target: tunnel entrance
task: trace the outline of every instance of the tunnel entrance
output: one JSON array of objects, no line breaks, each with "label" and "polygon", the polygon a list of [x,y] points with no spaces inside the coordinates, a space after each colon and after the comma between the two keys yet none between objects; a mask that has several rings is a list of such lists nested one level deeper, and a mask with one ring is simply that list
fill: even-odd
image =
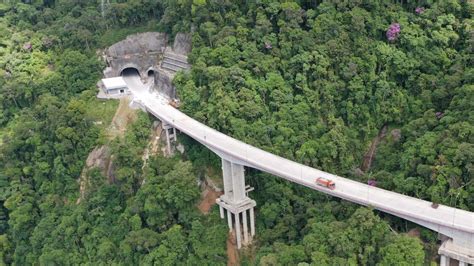
[{"label": "tunnel entrance", "polygon": [[153,69],[149,69],[151,70],[148,70],[147,75],[147,83],[149,84],[154,83],[155,77],[155,71]]},{"label": "tunnel entrance", "polygon": [[140,76],[139,72],[136,68],[132,67],[126,67],[128,68],[124,68],[121,72],[120,75],[123,76]]},{"label": "tunnel entrance", "polygon": [[149,78],[151,77],[152,79],[154,77],[155,71],[152,69],[150,69],[150,71],[149,69],[147,73]]}]

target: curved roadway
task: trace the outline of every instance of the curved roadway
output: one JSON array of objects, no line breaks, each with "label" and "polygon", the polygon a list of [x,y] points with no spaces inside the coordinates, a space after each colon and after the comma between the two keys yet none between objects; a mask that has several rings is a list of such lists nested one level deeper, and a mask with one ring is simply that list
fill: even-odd
[{"label": "curved roadway", "polygon": [[[128,75],[124,77],[134,97],[134,102],[139,104],[159,119],[168,123],[209,148],[221,156],[227,159],[243,165],[261,170],[324,193],[377,209],[414,222],[453,238],[461,237],[462,245],[470,249],[474,249],[474,213],[463,210],[441,205],[436,209],[432,208],[430,202],[371,186],[316,169],[297,163],[254,147],[233,138],[217,131],[195,120],[169,105],[168,100],[154,92],[150,92],[136,75]],[[316,177],[322,177],[333,180],[336,185],[335,190],[330,190],[315,184]]]}]

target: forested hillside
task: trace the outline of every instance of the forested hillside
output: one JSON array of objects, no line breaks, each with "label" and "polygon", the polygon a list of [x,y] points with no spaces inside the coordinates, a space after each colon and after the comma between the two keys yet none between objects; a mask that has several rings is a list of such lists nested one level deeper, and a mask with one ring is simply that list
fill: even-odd
[{"label": "forested hillside", "polygon": [[[193,67],[191,74],[180,76],[176,81],[187,113],[213,127],[266,150],[309,165],[365,182],[371,180],[381,187],[435,202],[474,211],[474,165],[474,140],[473,34],[472,5],[456,1],[441,1],[435,5],[424,2],[415,4],[379,3],[375,1],[354,1],[339,4],[300,2],[273,3],[267,1],[256,4],[236,5],[195,4],[191,16],[196,25],[191,60]],[[260,244],[264,246],[258,253],[262,262],[292,264],[302,261],[320,263],[351,264],[391,264],[403,261],[412,264],[423,256],[416,251],[417,241],[390,233],[389,226],[403,233],[415,226],[383,215],[384,221],[363,210],[344,202],[338,202],[260,173],[255,173],[247,179],[257,190]],[[386,136],[381,140],[371,169],[363,173],[359,169],[373,139],[385,125],[388,129]],[[422,241],[434,244],[436,235],[422,229]]]},{"label": "forested hillside", "polygon": [[[474,211],[474,132],[473,5],[465,1],[369,1],[250,1],[202,0],[164,1],[100,1],[45,0],[41,1],[8,1],[0,6],[0,264],[31,265],[109,264],[180,265],[225,265],[227,229],[216,208],[208,215],[201,214],[195,206],[201,195],[196,180],[211,169],[220,172],[219,158],[184,135],[179,138],[186,148],[186,154],[172,158],[154,156],[143,167],[142,156],[150,134],[152,119],[142,112],[123,137],[107,139],[104,125],[111,121],[116,103],[95,100],[96,84],[104,67],[99,51],[129,34],[144,31],[161,31],[172,34],[193,29],[193,51],[189,56],[192,72],[179,74],[175,80],[183,111],[212,127],[246,142],[290,159],[363,182],[370,181],[381,187],[438,203]],[[241,253],[241,263],[251,265],[418,265],[435,260],[437,234],[406,221],[318,193],[248,168],[246,181],[256,189],[250,196],[257,201],[257,236],[252,247]],[[92,185],[80,203],[79,179],[89,152],[98,145],[110,145],[114,157],[116,180],[109,180],[96,168],[88,172]],[[373,153],[367,155],[377,135],[378,141]]]}]

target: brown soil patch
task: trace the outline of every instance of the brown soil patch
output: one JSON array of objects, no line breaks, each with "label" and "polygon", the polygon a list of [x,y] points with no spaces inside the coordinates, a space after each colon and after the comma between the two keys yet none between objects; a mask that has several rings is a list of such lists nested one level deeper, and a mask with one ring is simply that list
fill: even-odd
[{"label": "brown soil patch", "polygon": [[233,266],[240,265],[239,260],[239,256],[237,247],[235,239],[235,235],[234,231],[230,232],[229,231],[228,237],[226,242],[227,250],[227,254],[228,260],[227,265],[229,266]]},{"label": "brown soil patch", "polygon": [[157,125],[153,130],[150,136],[150,138],[146,148],[145,149],[143,154],[142,157],[143,163],[142,168],[143,170],[146,166],[151,155],[152,156],[153,156],[157,154],[160,146],[160,138],[162,130],[161,126]]},{"label": "brown soil patch", "polygon": [[160,144],[160,138],[162,131],[162,130],[161,126],[158,125],[154,131],[152,135],[151,144],[151,155],[155,155],[158,153]]},{"label": "brown soil patch", "polygon": [[202,193],[202,199],[198,206],[199,210],[204,214],[208,214],[213,205],[216,204],[216,200],[221,194],[222,196],[222,192],[217,192],[207,187],[206,187],[204,191]]},{"label": "brown soil patch", "polygon": [[370,169],[372,163],[376,152],[377,147],[380,141],[385,137],[387,129],[387,125],[384,125],[380,130],[378,134],[373,140],[369,149],[365,155],[364,154],[364,159],[361,168],[362,171],[365,172]]},{"label": "brown soil patch", "polygon": [[419,229],[418,228],[414,228],[410,230],[409,230],[407,234],[408,236],[416,238],[420,238],[420,236],[421,234]]},{"label": "brown soil patch", "polygon": [[127,96],[122,98],[120,98],[120,102],[115,114],[112,120],[111,124],[107,129],[107,135],[109,139],[113,139],[118,136],[123,136],[125,132],[128,125],[136,119],[137,115],[136,111],[129,107],[130,100]]}]

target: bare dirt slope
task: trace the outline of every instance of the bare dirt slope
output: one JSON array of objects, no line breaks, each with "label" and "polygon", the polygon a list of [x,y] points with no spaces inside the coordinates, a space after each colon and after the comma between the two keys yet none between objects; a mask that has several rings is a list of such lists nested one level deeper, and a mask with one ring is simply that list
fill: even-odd
[{"label": "bare dirt slope", "polygon": [[106,133],[109,139],[111,140],[118,136],[123,136],[125,132],[128,125],[135,120],[137,116],[137,112],[129,107],[130,98],[126,97],[122,97],[120,101],[119,105],[110,125],[107,129]]},{"label": "bare dirt slope", "polygon": [[[89,154],[84,168],[79,179],[80,187],[80,196],[76,203],[79,204],[86,195],[88,186],[91,184],[87,173],[90,169],[97,167],[108,180],[110,183],[114,182],[113,169],[113,160],[110,149],[106,144],[93,149]],[[136,119],[137,115],[136,111],[129,107],[130,100],[127,96],[120,99],[119,105],[112,120],[110,126],[106,130],[106,134],[109,140],[112,140],[117,137],[123,136],[128,125]]]},{"label": "bare dirt slope", "polygon": [[202,193],[202,199],[198,206],[199,210],[204,214],[208,214],[213,205],[216,204],[216,200],[221,194],[222,196],[222,192],[219,192],[215,191],[208,187],[206,187]]},{"label": "bare dirt slope", "polygon": [[387,130],[387,125],[384,125],[381,129],[378,134],[373,140],[369,149],[365,155],[364,154],[364,159],[362,164],[361,169],[364,173],[368,171],[370,168],[372,163],[375,156],[377,147],[381,140],[385,137]]},{"label": "bare dirt slope", "polygon": [[[158,124],[153,130],[150,136],[150,138],[146,148],[145,149],[143,154],[142,157],[143,163],[142,168],[143,170],[146,166],[151,155],[152,156],[157,155],[160,150],[160,142],[162,131],[162,127]],[[164,151],[162,155],[165,155]]]},{"label": "bare dirt slope", "polygon": [[238,251],[237,246],[235,240],[235,235],[234,231],[230,232],[229,232],[226,244],[227,246],[227,254],[228,260],[227,265],[229,266],[233,266],[240,265],[240,263]]}]

